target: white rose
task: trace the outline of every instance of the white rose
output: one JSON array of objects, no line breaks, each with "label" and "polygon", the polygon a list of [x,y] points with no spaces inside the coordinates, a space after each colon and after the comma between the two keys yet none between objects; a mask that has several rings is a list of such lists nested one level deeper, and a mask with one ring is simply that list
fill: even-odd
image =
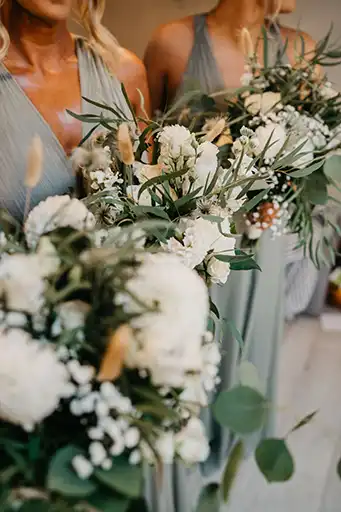
[{"label": "white rose", "polygon": [[208,274],[210,275],[212,283],[221,284],[225,284],[228,278],[230,271],[230,266],[228,263],[220,261],[214,257],[210,257],[207,268]]},{"label": "white rose", "polygon": [[287,136],[285,129],[280,125],[271,122],[265,126],[261,126],[256,129],[256,136],[258,140],[258,146],[254,150],[255,155],[261,154],[271,138],[269,147],[265,154],[265,158],[271,159],[276,157],[283,146],[286,140]]}]

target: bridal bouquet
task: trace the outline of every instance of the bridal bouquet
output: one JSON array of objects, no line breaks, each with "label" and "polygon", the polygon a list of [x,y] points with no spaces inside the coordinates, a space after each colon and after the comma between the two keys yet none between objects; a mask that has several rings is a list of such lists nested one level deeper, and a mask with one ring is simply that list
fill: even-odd
[{"label": "bridal bouquet", "polygon": [[[266,176],[256,163],[264,156],[260,151],[259,158],[251,159],[245,153],[243,161],[237,152],[229,168],[222,167],[220,149],[207,137],[197,137],[187,128],[178,124],[163,126],[155,122],[149,122],[145,131],[139,136],[135,133],[134,124],[116,116],[107,119],[91,117],[89,121],[103,127],[105,131],[93,134],[73,153],[73,164],[75,171],[82,176],[85,199],[85,203],[95,215],[99,226],[123,225],[146,219],[161,219],[169,223],[167,229],[155,230],[154,236],[146,239],[147,245],[158,244],[167,252],[175,254],[190,268],[195,268],[207,283],[225,283],[231,269],[257,268],[251,254],[237,249],[233,216],[238,210],[251,208],[246,193],[251,184]],[[148,162],[145,151],[152,145],[147,141],[151,134],[153,138],[152,162]],[[88,116],[76,116],[87,123]],[[102,109],[111,111],[110,107],[102,105]],[[240,145],[246,136],[241,135]]]},{"label": "bridal bouquet", "polygon": [[22,229],[4,213],[1,217],[0,288],[0,511],[38,512],[95,511],[124,510],[142,495],[142,461],[158,466],[178,458],[188,464],[205,461],[210,450],[199,412],[216,384],[220,356],[218,346],[211,333],[207,331],[209,304],[207,289],[203,280],[173,255],[144,249],[148,230],[160,228],[160,223],[153,222],[109,230],[104,238],[95,228],[95,218],[81,201],[65,196],[49,197],[30,212]]},{"label": "bridal bouquet", "polygon": [[[252,240],[259,238],[264,230],[270,229],[275,236],[288,232],[297,234],[301,245],[309,245],[313,237],[312,212],[324,208],[329,198],[328,186],[340,181],[341,172],[340,161],[335,155],[341,146],[341,95],[336,92],[326,78],[318,75],[318,66],[337,64],[341,58],[341,52],[330,45],[330,32],[317,46],[315,52],[309,55],[305,54],[303,41],[301,51],[297,53],[297,67],[280,64],[286,48],[275,65],[268,65],[268,44],[266,31],[264,31],[264,68],[259,65],[256,57],[250,57],[245,73],[242,78],[242,87],[233,93],[225,95],[224,106],[217,102],[215,97],[200,97],[192,100],[179,116],[196,131],[211,138],[224,152],[226,165],[238,158],[250,161],[263,152],[259,170],[267,176],[265,180],[256,182],[247,192],[249,199],[264,195],[248,212],[244,212],[244,222],[239,222],[239,228]],[[325,224],[336,229],[331,219],[326,216]]]}]

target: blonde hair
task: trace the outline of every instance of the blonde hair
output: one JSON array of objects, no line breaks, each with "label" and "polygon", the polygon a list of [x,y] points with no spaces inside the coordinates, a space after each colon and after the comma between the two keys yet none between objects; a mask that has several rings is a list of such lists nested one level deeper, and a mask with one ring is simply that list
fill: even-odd
[{"label": "blonde hair", "polygon": [[[77,8],[76,13],[79,20],[87,35],[87,43],[94,52],[101,57],[108,68],[112,73],[116,73],[119,63],[121,52],[121,48],[116,39],[111,33],[102,23],[105,8],[106,0],[77,0]],[[0,19],[0,62],[4,59],[8,51],[10,40],[8,32]],[[0,0],[0,7],[5,4],[6,0]]]}]

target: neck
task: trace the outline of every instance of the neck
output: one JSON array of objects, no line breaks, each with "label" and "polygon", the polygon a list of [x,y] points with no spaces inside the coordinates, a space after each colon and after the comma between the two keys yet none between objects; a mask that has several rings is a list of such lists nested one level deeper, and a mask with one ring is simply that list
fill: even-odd
[{"label": "neck", "polygon": [[265,10],[262,4],[259,0],[221,0],[218,5],[209,15],[209,20],[215,27],[236,40],[238,39],[242,29],[248,29],[253,39],[257,39],[260,34],[261,27],[264,23],[265,15]]},{"label": "neck", "polygon": [[75,55],[73,38],[68,30],[66,21],[52,21],[39,18],[23,8],[14,0],[4,6],[1,10],[1,19],[9,33],[11,42],[8,56],[9,60],[15,60],[19,63],[43,69],[50,70],[60,67],[61,62]]}]

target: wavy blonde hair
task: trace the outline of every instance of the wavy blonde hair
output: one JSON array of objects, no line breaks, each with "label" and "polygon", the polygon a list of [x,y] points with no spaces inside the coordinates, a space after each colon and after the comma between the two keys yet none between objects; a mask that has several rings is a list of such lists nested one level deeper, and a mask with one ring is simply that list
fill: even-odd
[{"label": "wavy blonde hair", "polygon": [[[102,23],[105,8],[106,0],[77,0],[77,4],[76,13],[79,20],[86,33],[88,44],[93,51],[101,57],[111,72],[116,73],[120,58],[121,48],[116,39],[106,27]],[[0,19],[0,62],[4,59],[8,51],[10,40],[8,32]],[[0,0],[0,7],[4,5],[7,0]]]}]

